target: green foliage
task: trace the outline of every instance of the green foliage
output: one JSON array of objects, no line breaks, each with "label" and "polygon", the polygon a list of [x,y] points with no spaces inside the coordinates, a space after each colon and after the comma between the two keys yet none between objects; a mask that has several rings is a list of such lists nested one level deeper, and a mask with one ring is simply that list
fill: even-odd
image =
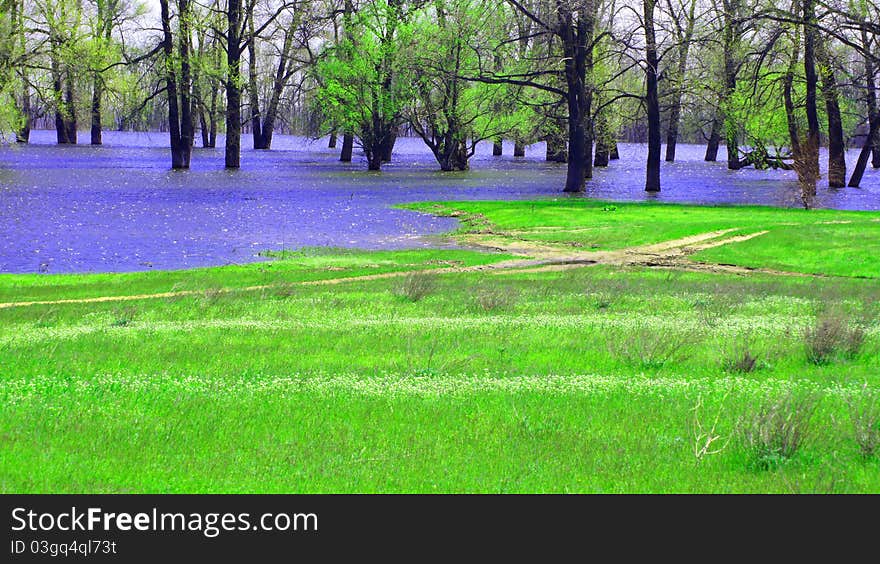
[{"label": "green foliage", "polygon": [[356,14],[352,15],[344,37],[338,44],[327,49],[315,68],[316,79],[320,85],[316,97],[321,113],[326,117],[326,129],[351,131],[364,142],[369,142],[379,133],[373,130],[375,121],[392,124],[399,121],[402,109],[413,94],[409,70],[404,63],[402,49],[411,39],[413,28],[408,16],[402,9],[386,0],[366,3]]},{"label": "green foliage", "polygon": [[462,154],[465,161],[479,141],[486,139],[497,139],[516,131],[526,119],[511,103],[511,86],[503,84],[488,84],[467,79],[480,75],[483,57],[490,56],[471,46],[491,45],[495,39],[487,31],[486,20],[492,18],[499,9],[497,5],[480,0],[438,0],[427,4],[413,16],[413,30],[408,44],[404,46],[403,56],[413,82],[413,93],[404,109],[405,117],[432,150],[442,165],[457,152]]}]

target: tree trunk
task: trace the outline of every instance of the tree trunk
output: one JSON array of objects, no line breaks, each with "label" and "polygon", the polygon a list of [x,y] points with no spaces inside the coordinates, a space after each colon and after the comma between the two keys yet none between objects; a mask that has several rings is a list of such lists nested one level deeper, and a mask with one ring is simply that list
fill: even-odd
[{"label": "tree trunk", "polygon": [[182,169],[187,168],[183,161],[181,149],[180,115],[176,73],[170,61],[174,58],[174,47],[171,29],[171,22],[169,6],[169,0],[160,0],[160,7],[163,32],[163,50],[166,60],[166,71],[165,76],[168,110],[169,132],[172,161],[172,169]]},{"label": "tree trunk", "polygon": [[655,0],[643,0],[645,34],[646,42],[645,50],[646,54],[646,101],[648,126],[648,154],[646,168],[646,179],[645,190],[649,192],[660,192],[660,179],[661,131],[658,85],[658,58],[654,24],[654,18]]},{"label": "tree trunk", "polygon": [[848,184],[851,187],[859,187],[869,159],[870,155],[880,133],[880,117],[871,121],[871,125],[860,153],[852,175]]},{"label": "tree trunk", "polygon": [[502,156],[503,152],[503,144],[501,140],[497,140],[493,142],[493,150],[492,155],[495,156]]},{"label": "tree trunk", "polygon": [[720,143],[720,129],[721,123],[716,114],[712,121],[709,138],[708,139],[704,160],[708,162],[715,162],[717,159],[717,155]]},{"label": "tree trunk", "polygon": [[194,122],[192,112],[192,77],[190,61],[191,43],[191,23],[190,0],[178,0],[179,12],[180,16],[178,45],[180,64],[180,85],[179,89],[180,99],[180,148],[182,160],[187,170],[190,166],[191,157],[194,139]]},{"label": "tree trunk", "polygon": [[66,76],[65,100],[67,111],[65,116],[66,120],[65,126],[67,133],[68,144],[78,144],[77,133],[78,127],[76,113],[75,96],[75,92],[72,75],[72,71],[68,69]]},{"label": "tree trunk", "polygon": [[567,154],[565,142],[557,137],[556,135],[550,135],[546,140],[546,151],[545,160],[549,162],[565,163],[567,160]]},{"label": "tree trunk", "polygon": [[259,94],[257,82],[257,41],[254,30],[254,18],[252,13],[247,15],[250,36],[250,42],[248,46],[249,60],[249,98],[251,114],[251,123],[253,142],[253,148],[257,150],[269,149],[266,145],[262,130],[262,118],[259,107]]},{"label": "tree trunk", "polygon": [[393,127],[385,137],[381,149],[381,159],[383,163],[391,162],[392,158],[393,150],[397,138],[398,132],[396,127]]},{"label": "tree trunk", "polygon": [[792,95],[795,72],[795,67],[799,58],[800,33],[796,32],[795,38],[793,42],[793,52],[786,72],[782,79],[783,89],[783,99],[787,122],[790,144],[793,158],[796,160],[800,158],[801,149],[800,144],[800,133],[795,112],[795,106]]},{"label": "tree trunk", "polygon": [[[873,128],[875,132],[873,136],[869,136],[866,140],[866,145],[870,143],[872,155],[871,163],[873,168],[880,168],[880,130],[876,126],[877,121],[880,121],[880,109],[878,109],[877,86],[875,79],[876,69],[874,65],[874,60],[869,54],[865,54],[864,59],[867,114],[868,118],[869,130]],[[866,26],[862,26],[861,32],[862,40],[862,45],[869,46],[872,42],[872,38],[868,33]]]},{"label": "tree trunk", "polygon": [[592,91],[587,83],[587,71],[592,69],[592,53],[595,18],[596,2],[590,2],[579,7],[577,22],[574,21],[573,13],[569,10],[558,10],[559,26],[556,34],[560,37],[564,58],[564,73],[567,87],[566,98],[568,113],[568,158],[566,179],[563,192],[584,192],[586,179],[592,175],[592,136],[588,137],[587,123],[591,116]]},{"label": "tree trunk", "polygon": [[226,108],[226,125],[225,168],[240,168],[241,120],[241,103],[240,70],[241,48],[240,25],[242,13],[241,0],[228,0],[227,13],[227,51]]},{"label": "tree trunk", "polygon": [[467,149],[464,142],[453,143],[443,144],[442,149],[438,148],[433,150],[442,171],[448,172],[453,171],[465,171],[469,169],[469,162]]},{"label": "tree trunk", "polygon": [[172,169],[189,169],[192,149],[193,127],[191,108],[191,78],[189,60],[189,31],[189,0],[178,0],[179,35],[177,52],[175,54],[169,6],[169,0],[160,0],[161,19],[163,32],[162,46],[167,62],[176,58],[180,61],[180,76],[179,80],[173,65],[167,63],[165,76],[169,123],[169,131],[172,160]]},{"label": "tree trunk", "polygon": [[205,148],[209,147],[210,145],[208,126],[204,109],[204,107],[200,104],[197,110],[199,122],[200,131],[201,135],[202,147]]},{"label": "tree trunk", "polygon": [[681,115],[682,104],[689,52],[695,21],[696,0],[691,0],[684,28],[683,30],[680,25],[680,20],[676,19],[676,29],[678,45],[678,56],[676,72],[676,83],[674,87],[672,105],[670,112],[665,160],[674,163]]},{"label": "tree trunk", "polygon": [[603,141],[601,137],[597,141],[596,146],[596,150],[593,164],[596,167],[607,167],[609,164],[611,153],[607,143]]},{"label": "tree trunk", "polygon": [[515,141],[513,155],[515,157],[525,157],[525,147],[523,143],[519,141]]},{"label": "tree trunk", "polygon": [[29,143],[29,137],[31,129],[31,117],[30,94],[27,86],[25,86],[23,96],[21,97],[20,108],[20,112],[22,116],[22,122],[20,126],[16,131],[16,143]]},{"label": "tree trunk", "polygon": [[681,111],[681,101],[680,96],[673,100],[673,104],[670,110],[670,114],[667,132],[667,140],[665,156],[665,161],[670,162],[675,162],[675,157]]},{"label": "tree trunk", "polygon": [[[272,93],[263,119],[261,135],[262,137],[262,148],[267,150],[271,148],[275,124],[281,97],[289,76],[288,63],[292,44],[293,34],[289,31],[285,36],[278,65],[273,83]],[[331,148],[335,147],[335,141],[331,146]]]},{"label": "tree trunk", "polygon": [[610,155],[610,160],[619,160],[620,158],[617,140],[612,138],[611,142]]},{"label": "tree trunk", "polygon": [[740,32],[739,13],[742,9],[738,0],[724,0],[724,23],[722,33],[722,42],[724,75],[724,83],[723,104],[725,109],[724,122],[728,169],[735,170],[742,168],[743,164],[739,157],[739,144],[738,125],[731,107],[737,83],[737,77],[739,68],[736,51],[741,36]]},{"label": "tree trunk", "polygon": [[337,135],[335,132],[331,132],[329,139],[328,146],[331,149],[336,148],[337,144]]},{"label": "tree trunk", "polygon": [[209,141],[208,148],[216,148],[218,125],[217,116],[218,118],[218,93],[216,89],[212,89],[211,98],[211,104],[208,111],[209,127]]},{"label": "tree trunk", "polygon": [[815,25],[814,0],[803,0],[804,50],[804,65],[806,85],[806,92],[805,99],[808,130],[806,143],[802,145],[799,158],[795,165],[802,189],[802,200],[805,207],[810,208],[815,197],[816,183],[820,175],[819,170],[819,121],[817,107],[817,89],[818,79],[815,66],[815,51],[817,36]]},{"label": "tree trunk", "polygon": [[349,133],[345,133],[343,137],[343,141],[341,150],[340,159],[341,162],[352,162],[353,147],[353,143],[354,139],[353,134]]},{"label": "tree trunk", "polygon": [[383,150],[383,144],[379,142],[372,144],[364,144],[364,150],[367,160],[369,171],[380,171],[381,169]]},{"label": "tree trunk", "polygon": [[573,118],[570,114],[569,121],[569,154],[566,179],[563,192],[580,192],[584,191],[586,178],[586,164],[584,160],[585,150],[585,134],[583,122],[579,115],[576,111]]},{"label": "tree trunk", "polygon": [[824,99],[828,124],[828,144],[829,150],[828,173],[828,186],[834,188],[838,188],[846,186],[846,174],[845,145],[841,113],[838,98],[838,88],[832,65],[832,61],[823,40],[819,39],[816,49],[820,69],[822,94]]},{"label": "tree trunk", "polygon": [[101,104],[102,90],[102,83],[101,78],[96,72],[93,78],[93,86],[91,110],[91,145],[102,145],[102,140]]}]

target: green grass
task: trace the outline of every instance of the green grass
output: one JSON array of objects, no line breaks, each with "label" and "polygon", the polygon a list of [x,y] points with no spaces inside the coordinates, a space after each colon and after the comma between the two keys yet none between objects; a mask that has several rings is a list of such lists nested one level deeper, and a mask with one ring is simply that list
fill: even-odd
[{"label": "green grass", "polygon": [[694,255],[694,260],[805,273],[879,278],[880,262],[871,258],[880,256],[880,212],[788,209],[759,206],[702,206],[649,203],[604,202],[593,200],[567,198],[509,202],[452,202],[408,204],[402,207],[444,215],[460,215],[463,221],[462,233],[477,233],[489,231],[510,239],[550,243],[587,250],[612,250],[670,240],[725,229],[737,229],[730,235],[741,235],[767,230],[767,234],[743,242],[707,250]]},{"label": "green grass", "polygon": [[268,258],[288,259],[221,267],[184,270],[125,273],[39,275],[3,275],[0,284],[0,302],[66,299],[196,290],[214,290],[243,288],[250,286],[295,283],[315,280],[379,274],[387,272],[457,266],[471,266],[499,261],[509,257],[504,255],[454,250],[416,250],[363,252],[350,249],[318,247],[279,252],[267,251],[261,254]]},{"label": "green grass", "polygon": [[[880,281],[842,269],[839,277],[744,276],[601,265],[564,271],[458,272],[435,274],[428,294],[415,302],[404,295],[405,276],[311,286],[302,282],[388,272],[491,263],[509,256],[461,250],[375,252],[307,249],[265,263],[190,271],[102,275],[0,275],[0,301],[56,300],[197,289],[181,296],[114,302],[46,304],[0,310],[0,492],[880,492],[880,456],[861,452],[852,407],[880,392]],[[805,442],[792,456],[767,463],[741,436],[760,406],[793,393],[820,396]],[[830,314],[865,334],[857,352],[833,348],[821,364],[810,361],[804,334]],[[869,226],[860,237],[856,224],[809,224],[815,212],[806,212],[801,225],[844,230],[834,244],[840,257],[874,237]],[[539,205],[558,222],[582,226],[580,212],[602,214],[600,205],[568,201]],[[693,232],[713,230],[754,215],[754,207],[695,210],[705,221],[718,212],[720,225],[703,224]],[[685,221],[663,234],[641,233],[624,221],[608,241],[656,240],[688,234]],[[694,429],[709,429],[717,414],[720,454],[696,457]],[[745,348],[757,359],[750,373],[730,368]],[[790,264],[801,267],[816,249],[794,245]],[[531,205],[474,203],[494,223],[492,209]],[[780,269],[781,248],[758,264]],[[676,206],[647,206],[645,216],[674,212]],[[783,222],[790,211],[766,210],[768,220]],[[542,226],[530,216],[530,229]]]},{"label": "green grass", "polygon": [[862,221],[850,224],[813,225],[807,226],[777,226],[765,235],[754,239],[702,251],[694,256],[695,260],[752,267],[772,268],[777,270],[852,277],[880,278],[880,223],[873,221]]}]

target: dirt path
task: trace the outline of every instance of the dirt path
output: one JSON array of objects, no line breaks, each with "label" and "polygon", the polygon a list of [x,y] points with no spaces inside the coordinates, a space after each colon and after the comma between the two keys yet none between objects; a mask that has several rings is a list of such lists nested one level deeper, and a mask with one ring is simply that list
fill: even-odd
[{"label": "dirt path", "polygon": [[[651,244],[610,251],[577,251],[552,245],[519,240],[505,240],[491,234],[470,235],[465,237],[466,241],[475,246],[521,256],[524,258],[468,267],[451,267],[391,272],[367,275],[298,282],[293,285],[308,286],[332,285],[352,282],[394,278],[416,273],[435,273],[492,272],[498,274],[507,274],[561,270],[594,265],[661,267],[706,272],[745,274],[759,272],[772,274],[800,276],[801,274],[717,264],[707,264],[690,261],[687,257],[698,251],[722,245],[744,241],[763,235],[768,231],[725,237],[739,230],[735,228],[709,232]],[[0,303],[0,309],[41,305],[81,304],[171,298],[205,295],[206,290],[182,290],[158,293],[49,300]],[[250,292],[281,288],[284,284],[268,284],[215,290],[222,293]]]}]

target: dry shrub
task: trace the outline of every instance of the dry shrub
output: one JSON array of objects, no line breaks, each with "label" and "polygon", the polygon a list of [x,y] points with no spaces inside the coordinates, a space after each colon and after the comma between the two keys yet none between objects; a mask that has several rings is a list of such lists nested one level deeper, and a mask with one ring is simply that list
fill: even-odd
[{"label": "dry shrub", "polygon": [[412,302],[417,302],[436,291],[437,283],[437,275],[429,272],[412,272],[399,279],[393,290],[394,294],[404,298]]},{"label": "dry shrub", "polygon": [[780,464],[792,458],[803,445],[810,435],[812,418],[821,397],[814,393],[797,393],[789,390],[784,395],[766,400],[741,416],[738,425],[738,434],[751,459],[752,464],[757,468],[765,470],[774,469]]},{"label": "dry shrub", "polygon": [[858,355],[864,344],[866,333],[864,327],[854,321],[851,316],[832,311],[820,315],[814,324],[805,330],[803,336],[806,355],[809,362],[818,365],[828,364],[839,354],[847,358],[852,358]]},{"label": "dry shrub", "polygon": [[870,389],[866,383],[859,394],[847,400],[852,428],[853,437],[859,448],[859,452],[864,458],[868,458],[880,452],[880,394],[876,390]]},{"label": "dry shrub", "polygon": [[475,296],[476,304],[484,311],[490,311],[506,309],[515,305],[518,299],[519,295],[516,289],[506,286],[494,286],[482,285],[477,290]]},{"label": "dry shrub", "polygon": [[737,373],[750,373],[760,368],[762,363],[753,348],[749,337],[744,337],[735,347],[730,350],[722,361],[722,367],[726,372]]},{"label": "dry shrub", "polygon": [[640,326],[634,331],[617,335],[609,343],[612,354],[630,364],[638,366],[644,369],[658,370],[670,364],[682,362],[688,359],[691,355],[695,345],[699,340],[699,336],[696,332],[674,333],[646,326]]}]

